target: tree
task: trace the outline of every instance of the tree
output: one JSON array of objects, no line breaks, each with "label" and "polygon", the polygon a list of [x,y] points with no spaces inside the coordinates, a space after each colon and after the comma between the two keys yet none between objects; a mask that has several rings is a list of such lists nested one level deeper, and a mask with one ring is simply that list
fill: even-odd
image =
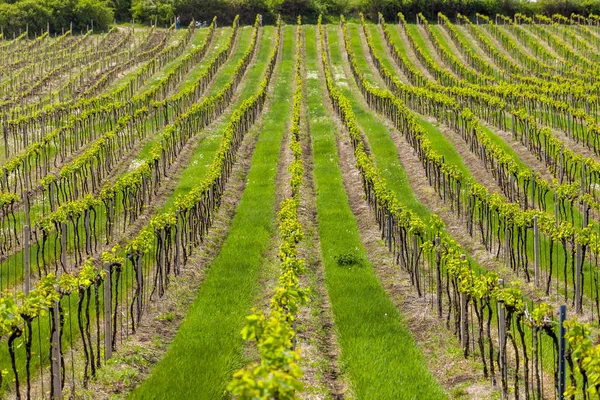
[{"label": "tree", "polygon": [[105,2],[96,0],[79,0],[79,1],[75,8],[74,12],[77,23],[76,27],[83,31],[89,25],[91,29],[92,20],[95,29],[102,30],[107,30],[110,25],[113,21],[114,15],[113,10]]},{"label": "tree", "polygon": [[133,0],[132,7],[131,9],[133,18],[137,21],[149,23],[154,23],[156,20],[160,25],[172,22],[175,15],[175,5],[173,0]]},{"label": "tree", "polygon": [[131,20],[132,13],[131,15],[132,0],[112,0],[110,4],[111,7],[114,11],[114,17],[117,21],[122,22],[127,22]]}]

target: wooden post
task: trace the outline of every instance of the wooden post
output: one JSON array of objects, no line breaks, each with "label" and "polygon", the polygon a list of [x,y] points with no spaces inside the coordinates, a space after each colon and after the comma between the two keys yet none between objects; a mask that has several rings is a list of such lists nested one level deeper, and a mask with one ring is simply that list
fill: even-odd
[{"label": "wooden post", "polygon": [[104,327],[105,333],[104,337],[105,351],[105,361],[110,359],[112,356],[112,284],[111,263],[105,261],[104,266],[105,275],[104,282]]},{"label": "wooden post", "polygon": [[62,222],[61,227],[61,253],[60,257],[61,263],[65,272],[67,271],[67,224]]},{"label": "wooden post", "polygon": [[174,269],[174,273],[176,276],[180,273],[181,265],[181,226],[179,220],[179,209],[176,212],[176,221],[175,242],[175,246]]},{"label": "wooden post", "polygon": [[85,234],[86,238],[86,251],[87,255],[91,255],[92,249],[91,237],[90,220],[90,213],[89,209],[84,211],[84,217]]},{"label": "wooden post", "polygon": [[164,289],[167,280],[166,255],[167,248],[166,243],[166,238],[165,229],[161,229],[160,234],[160,239],[163,246],[160,253],[160,261],[159,259],[160,264],[158,267],[161,272],[159,274],[159,288],[158,292],[160,297],[164,293]]},{"label": "wooden post", "polygon": [[28,224],[23,226],[24,232],[24,262],[25,294],[29,294],[30,290],[30,274],[31,276],[30,269],[30,227]]},{"label": "wooden post", "polygon": [[442,318],[442,290],[441,267],[441,260],[440,239],[437,235],[435,239],[436,253],[436,287],[437,303],[438,317]]},{"label": "wooden post", "polygon": [[539,288],[540,282],[540,261],[539,238],[539,232],[538,219],[538,215],[534,215],[534,266],[535,286]]},{"label": "wooden post", "polygon": [[[581,278],[583,267],[585,260],[582,253],[583,253],[581,244],[577,244],[576,253],[577,257],[576,264],[576,284],[575,288],[576,302],[576,313],[582,313],[582,304],[581,299],[582,293],[581,282]],[[582,228],[586,228],[588,224],[588,209],[585,203],[582,201]]]},{"label": "wooden post", "polygon": [[3,115],[3,134],[5,146],[5,157],[8,158],[9,156],[10,145],[8,143],[8,128],[6,123],[7,119],[7,116],[5,112]]},{"label": "wooden post", "polygon": [[508,219],[509,218],[505,217],[505,264],[510,267],[510,245],[509,234],[508,223]]},{"label": "wooden post", "polygon": [[52,382],[53,398],[54,400],[58,400],[62,399],[62,371],[61,362],[60,339],[60,331],[59,315],[60,311],[59,306],[59,302],[55,300],[53,307],[53,324],[55,328],[51,338],[52,367],[53,373],[51,378]]},{"label": "wooden post", "polygon": [[512,202],[516,202],[515,195],[515,179],[514,175],[510,174],[510,189],[511,193],[510,200]]},{"label": "wooden post", "polygon": [[558,227],[559,223],[559,215],[558,200],[558,196],[556,192],[554,194],[554,215],[556,227]]},{"label": "wooden post", "polygon": [[565,363],[566,359],[565,355],[566,353],[565,330],[564,326],[564,322],[566,319],[566,305],[560,305],[560,315],[559,322],[560,320],[559,331],[559,340],[558,363],[558,399],[563,400],[564,398],[564,393],[566,389],[566,367]]},{"label": "wooden post", "polygon": [[137,308],[138,312],[137,319],[138,324],[141,320],[141,317],[143,304],[142,300],[143,294],[143,270],[142,272],[143,264],[142,265],[143,252],[138,258],[136,271],[139,288],[139,294],[137,298]]},{"label": "wooden post", "polygon": [[564,172],[563,164],[564,160],[564,150],[565,149],[561,148],[560,156],[559,173],[559,183],[563,184]]},{"label": "wooden post", "polygon": [[467,229],[469,234],[471,234],[472,230],[471,219],[471,204],[470,187],[470,183],[467,183],[467,188],[466,192],[467,198],[467,207],[465,211],[465,215],[467,219]]},{"label": "wooden post", "polygon": [[418,293],[421,298],[420,283],[418,267],[418,256],[419,252],[418,239],[416,235],[413,235],[413,265],[415,277],[415,281],[417,286]]},{"label": "wooden post", "polygon": [[[461,292],[460,297],[460,307],[461,305],[460,313],[461,323],[460,327],[461,331],[461,344],[463,351],[464,356],[467,357],[468,355],[468,343],[469,345],[468,336],[468,314],[467,295],[465,292]],[[461,260],[465,261],[466,257],[463,253],[461,256]]]},{"label": "wooden post", "polygon": [[[500,372],[502,376],[502,399],[508,399],[508,394],[506,382],[507,377],[506,358],[505,348],[506,346],[506,330],[505,311],[502,299],[498,301],[497,305],[498,309],[498,339],[499,359]],[[504,283],[503,279],[499,279],[498,282],[500,287],[502,287]]]},{"label": "wooden post", "polygon": [[[443,199],[445,203],[446,201],[446,178],[444,173],[442,173],[442,177],[443,195]],[[442,164],[446,163],[445,162],[445,158],[446,157],[442,156]]]},{"label": "wooden post", "polygon": [[581,244],[576,244],[576,266],[575,289],[575,303],[576,313],[580,314],[582,311],[582,307],[581,296],[582,292],[581,283],[582,267],[583,263],[582,250]]},{"label": "wooden post", "polygon": [[534,171],[532,179],[531,194],[531,209],[535,209],[535,194],[536,180],[536,176]]},{"label": "wooden post", "polygon": [[581,167],[581,194],[582,196],[585,195],[585,163],[583,163]]},{"label": "wooden post", "polygon": [[392,211],[388,210],[388,251],[392,252],[392,217],[391,212]]}]

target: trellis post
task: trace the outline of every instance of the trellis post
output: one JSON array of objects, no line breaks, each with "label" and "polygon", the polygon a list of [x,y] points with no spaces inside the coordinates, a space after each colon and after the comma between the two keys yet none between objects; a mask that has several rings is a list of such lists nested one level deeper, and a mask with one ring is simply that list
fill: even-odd
[{"label": "trellis post", "polygon": [[181,263],[181,228],[179,220],[179,216],[180,212],[178,209],[176,212],[176,219],[175,242],[175,247],[174,268],[174,272],[176,276],[180,273]]},{"label": "trellis post", "polygon": [[388,210],[388,251],[392,252],[392,215],[390,210]]},{"label": "trellis post", "polygon": [[[461,348],[462,346],[464,356],[467,357],[468,355],[468,314],[467,295],[465,292],[461,292],[460,297],[460,313],[461,323],[460,328],[461,332]],[[461,254],[461,260],[463,261],[467,260],[465,254]]]},{"label": "trellis post", "polygon": [[581,279],[583,259],[582,254],[582,249],[581,244],[577,243],[576,248],[576,266],[575,289],[575,312],[579,314],[582,312],[582,305],[581,298],[582,290],[581,285],[582,287]]},{"label": "trellis post", "polygon": [[[577,243],[576,250],[576,283],[575,287],[576,305],[576,313],[582,313],[582,303],[581,299],[582,295],[582,287],[581,278],[583,267],[585,261],[583,255],[582,245],[579,243]],[[585,202],[582,202],[582,228],[586,228],[588,224],[588,210]]]},{"label": "trellis post", "polygon": [[[445,203],[446,201],[446,178],[444,173],[442,171],[442,177],[443,195],[443,199]],[[445,162],[445,159],[443,155],[442,157],[442,164],[446,163]]]},{"label": "trellis post", "polygon": [[440,237],[436,236],[435,240],[436,252],[436,283],[437,305],[438,317],[442,318],[442,290],[441,267],[441,258],[440,241]]},{"label": "trellis post", "polygon": [[581,166],[581,195],[584,196],[585,194],[585,164],[584,162]]},{"label": "trellis post", "polygon": [[[24,194],[25,216],[24,235],[24,239],[23,258],[24,264],[25,294],[28,294],[30,290],[30,237],[31,239],[29,207],[29,193],[27,189]],[[26,186],[28,186],[28,180],[26,177]]]},{"label": "trellis post", "polygon": [[465,215],[467,219],[467,225],[468,233],[471,234],[472,230],[471,209],[471,204],[470,187],[470,183],[467,183],[467,188],[466,192],[467,198],[467,208],[465,211]]},{"label": "trellis post", "polygon": [[535,209],[535,197],[536,179],[536,175],[534,171],[532,177],[531,196],[531,209]]},{"label": "trellis post", "polygon": [[563,184],[564,170],[563,166],[564,158],[564,150],[561,146],[560,156],[559,173],[559,183]]},{"label": "trellis post", "polygon": [[415,281],[417,286],[417,290],[419,295],[421,298],[420,281],[418,266],[418,259],[419,251],[418,238],[416,234],[414,234],[413,237],[413,265],[415,277]]},{"label": "trellis post", "polygon": [[112,268],[110,262],[105,262],[104,265],[105,276],[103,284],[104,284],[104,324],[105,334],[104,338],[105,350],[105,360],[109,360],[112,356],[112,284]]},{"label": "trellis post", "polygon": [[534,215],[534,268],[535,286],[539,288],[540,282],[540,260],[539,239],[539,232],[538,219],[538,215]]},{"label": "trellis post", "polygon": [[510,264],[510,243],[509,234],[508,221],[508,217],[505,217],[505,250],[504,248],[505,254],[505,263],[508,267]]},{"label": "trellis post", "polygon": [[554,192],[554,215],[556,227],[558,227],[559,223],[558,212],[559,214],[558,201],[558,196],[556,192]]},{"label": "trellis post", "polygon": [[91,256],[92,248],[91,237],[90,216],[90,212],[87,208],[84,212],[84,222],[86,241],[86,253]]},{"label": "trellis post", "polygon": [[[499,359],[499,364],[501,372],[502,378],[502,398],[507,400],[508,394],[506,380],[507,379],[506,360],[505,348],[506,344],[506,328],[505,313],[504,304],[503,300],[498,300],[497,306],[498,308],[498,337]],[[503,279],[499,279],[498,282],[499,286],[502,287],[504,283]]]},{"label": "trellis post", "polygon": [[61,223],[61,256],[60,254],[61,263],[64,269],[64,271],[67,271],[67,224],[65,223]]},{"label": "trellis post", "polygon": [[25,295],[29,294],[30,290],[30,227],[28,224],[23,226],[24,232],[24,261]]},{"label": "trellis post", "polygon": [[139,289],[139,293],[137,297],[137,309],[138,311],[137,320],[138,324],[141,320],[141,317],[143,304],[142,300],[143,294],[143,262],[142,264],[143,252],[138,257],[137,261],[136,270],[136,275]]},{"label": "trellis post", "polygon": [[59,306],[59,301],[55,301],[53,305],[53,320],[54,330],[51,337],[52,369],[53,373],[51,378],[52,382],[52,390],[53,394],[52,398],[55,400],[62,400],[62,373],[60,343],[60,331],[59,315],[60,311]]},{"label": "trellis post", "polygon": [[566,387],[565,382],[566,384],[565,376],[566,378],[566,367],[565,362],[566,348],[565,333],[564,322],[566,319],[566,305],[561,305],[560,307],[559,322],[560,320],[559,331],[559,343],[558,366],[558,395],[559,400],[564,400],[564,394]]},{"label": "trellis post", "polygon": [[166,252],[167,250],[166,241],[166,237],[165,228],[163,227],[160,232],[160,239],[163,247],[160,251],[160,258],[159,260],[160,264],[158,267],[159,271],[159,298],[164,292],[167,280]]}]

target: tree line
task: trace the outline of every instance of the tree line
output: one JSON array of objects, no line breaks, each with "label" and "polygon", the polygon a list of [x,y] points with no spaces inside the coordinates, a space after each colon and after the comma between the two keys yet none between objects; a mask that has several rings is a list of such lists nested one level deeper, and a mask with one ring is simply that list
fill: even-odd
[{"label": "tree line", "polygon": [[428,19],[434,19],[438,12],[451,16],[460,13],[467,16],[473,16],[477,13],[493,16],[498,13],[511,16],[515,13],[552,15],[556,13],[568,16],[574,13],[583,15],[600,14],[600,0],[423,0],[0,0],[0,26],[6,39],[29,29],[31,35],[50,29],[50,33],[60,33],[72,27],[76,33],[90,29],[93,23],[96,30],[105,30],[114,22],[126,22],[133,21],[148,24],[157,23],[160,27],[170,24],[177,15],[184,25],[193,20],[210,22],[213,16],[217,16],[220,24],[228,24],[239,14],[241,24],[252,24],[255,14],[263,14],[265,23],[274,23],[278,14],[288,23],[293,23],[298,15],[302,15],[306,23],[315,23],[318,15],[323,14],[326,19],[336,19],[341,13],[350,16],[363,12],[368,18],[375,20],[379,11],[392,22],[400,11],[410,19],[422,12]]}]

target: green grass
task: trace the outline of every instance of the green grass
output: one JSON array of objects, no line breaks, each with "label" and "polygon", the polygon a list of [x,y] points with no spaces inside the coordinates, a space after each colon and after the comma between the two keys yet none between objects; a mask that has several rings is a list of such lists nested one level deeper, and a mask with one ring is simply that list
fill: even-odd
[{"label": "green grass", "polygon": [[[358,399],[393,399],[426,398],[437,399],[446,397],[441,388],[428,371],[425,361],[409,331],[403,326],[402,317],[389,298],[377,278],[361,242],[355,218],[350,209],[339,169],[335,136],[336,129],[325,108],[321,91],[322,81],[317,75],[317,64],[315,30],[312,26],[306,28],[306,50],[308,101],[314,162],[314,174],[317,197],[318,228],[325,271],[325,282],[330,298],[337,335],[341,349],[341,359],[343,367],[350,377],[352,388]],[[359,263],[342,267],[337,265],[336,256],[350,253],[361,259]]]},{"label": "green grass", "polygon": [[234,370],[244,365],[243,344],[240,333],[256,292],[260,290],[259,277],[263,262],[263,256],[268,247],[276,227],[275,214],[275,180],[281,144],[290,117],[292,89],[291,84],[293,64],[293,30],[291,26],[285,30],[284,50],[280,74],[275,89],[273,106],[264,117],[265,123],[254,152],[245,190],[238,206],[227,238],[219,254],[210,267],[193,305],[169,349],[148,380],[133,394],[131,398],[176,398],[213,399],[223,397],[225,388]]},{"label": "green grass", "polygon": [[[162,208],[164,210],[173,207],[178,196],[183,195],[196,186],[198,181],[198,177],[204,176],[204,174],[212,162],[214,154],[216,153],[221,142],[222,137],[221,132],[225,127],[228,122],[229,118],[224,118],[222,122],[215,128],[198,139],[199,143],[199,147],[181,175],[174,192]],[[242,101],[253,94],[260,83],[269,54],[272,40],[272,27],[267,26],[263,28],[263,35],[259,44],[259,48],[255,67],[248,69],[239,98],[235,106],[236,107],[240,105]],[[237,65],[238,60],[241,59],[249,44],[250,37],[250,33],[247,33],[246,38],[240,37],[240,43],[245,40],[246,46],[240,48],[230,62],[223,67],[224,71],[228,71],[230,77],[234,69],[226,68]],[[223,76],[219,76],[218,81],[228,82]],[[223,86],[215,83],[214,92]]]}]

